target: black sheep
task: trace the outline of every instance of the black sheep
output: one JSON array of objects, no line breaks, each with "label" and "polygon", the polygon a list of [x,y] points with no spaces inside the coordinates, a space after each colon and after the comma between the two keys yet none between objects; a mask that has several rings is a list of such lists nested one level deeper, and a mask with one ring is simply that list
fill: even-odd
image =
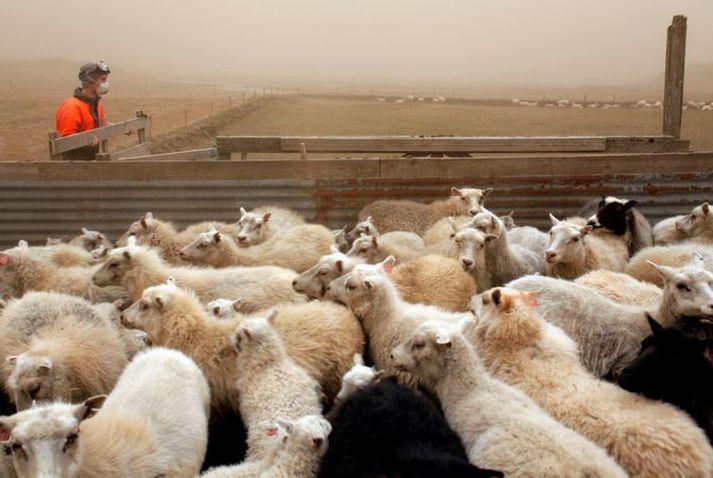
[{"label": "black sheep", "polygon": [[447,477],[503,477],[501,472],[480,469],[469,463],[460,439],[449,426],[437,407],[421,394],[391,380],[384,380],[354,393],[332,411],[328,417],[333,428],[329,438],[329,447],[322,461],[318,477],[322,478],[392,476],[404,478]]},{"label": "black sheep", "polygon": [[674,404],[687,412],[707,434],[709,441],[713,442],[713,362],[713,342],[689,337],[674,329],[665,329],[652,318],[647,317],[653,334],[642,341],[642,346],[638,357],[625,368],[618,380],[620,386],[629,391],[641,394],[652,399],[661,400]]},{"label": "black sheep", "polygon": [[[650,223],[636,207],[638,201],[621,199],[610,197],[602,197],[597,206],[596,212],[589,219],[587,223],[596,229],[602,228],[620,236],[628,234],[627,243],[630,257],[641,249],[653,245],[653,235]],[[592,204],[588,204],[580,212],[585,218],[590,210]]]}]

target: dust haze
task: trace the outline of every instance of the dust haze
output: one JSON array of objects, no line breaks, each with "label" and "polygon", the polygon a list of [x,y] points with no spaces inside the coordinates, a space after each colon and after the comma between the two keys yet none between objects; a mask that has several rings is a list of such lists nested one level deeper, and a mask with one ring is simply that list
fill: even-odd
[{"label": "dust haze", "polygon": [[543,84],[570,87],[611,84],[623,85],[649,81],[662,73],[665,48],[665,31],[674,13],[688,15],[687,63],[713,63],[713,3],[709,0],[490,0],[208,0],[204,1],[126,0],[119,2],[72,0],[0,0],[0,60],[33,60],[58,57],[76,62],[104,58],[115,70],[174,79],[262,77],[287,80],[294,79],[341,82],[378,82],[464,84]]}]

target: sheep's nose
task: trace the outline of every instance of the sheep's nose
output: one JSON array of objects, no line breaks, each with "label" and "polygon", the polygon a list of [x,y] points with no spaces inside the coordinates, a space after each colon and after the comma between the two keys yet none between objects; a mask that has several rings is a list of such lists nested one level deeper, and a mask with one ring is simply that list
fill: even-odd
[{"label": "sheep's nose", "polygon": [[479,210],[477,209],[471,209],[469,212],[471,216],[474,216],[478,214],[479,212]]},{"label": "sheep's nose", "polygon": [[545,253],[547,261],[548,260],[550,260],[556,257],[557,253],[553,251],[549,251],[549,250]]},{"label": "sheep's nose", "polygon": [[179,257],[181,258],[185,258],[186,254],[182,249],[180,252],[179,250]]},{"label": "sheep's nose", "polygon": [[473,266],[473,261],[469,259],[464,259],[461,259],[462,266],[467,269]]},{"label": "sheep's nose", "polygon": [[292,282],[292,287],[295,288],[297,284],[297,279],[295,278]]},{"label": "sheep's nose", "polygon": [[35,399],[38,394],[40,390],[40,384],[33,384],[33,385],[29,387],[27,391],[29,395],[32,399]]},{"label": "sheep's nose", "polygon": [[390,359],[393,360],[394,360],[394,356],[393,353],[390,353]]},{"label": "sheep's nose", "polygon": [[238,241],[241,243],[243,243],[247,241],[247,237],[245,236],[238,236]]}]

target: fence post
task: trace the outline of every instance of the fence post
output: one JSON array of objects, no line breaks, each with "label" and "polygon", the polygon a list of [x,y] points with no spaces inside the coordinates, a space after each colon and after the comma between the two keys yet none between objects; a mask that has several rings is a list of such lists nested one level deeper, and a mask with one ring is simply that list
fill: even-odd
[{"label": "fence post", "polygon": [[60,136],[56,131],[51,131],[53,132],[48,132],[48,138],[49,152],[50,160],[61,160],[63,155],[55,153],[54,140]]},{"label": "fence post", "polygon": [[667,38],[664,93],[663,128],[663,134],[672,136],[680,139],[683,101],[684,78],[687,25],[687,18],[682,15],[675,15],[667,31]]},{"label": "fence post", "polygon": [[[141,143],[139,144],[146,142],[146,130],[145,128],[141,128],[137,131],[138,143]],[[146,117],[146,116],[142,110],[138,110],[140,111],[136,111],[136,116],[137,118],[142,117]]]}]

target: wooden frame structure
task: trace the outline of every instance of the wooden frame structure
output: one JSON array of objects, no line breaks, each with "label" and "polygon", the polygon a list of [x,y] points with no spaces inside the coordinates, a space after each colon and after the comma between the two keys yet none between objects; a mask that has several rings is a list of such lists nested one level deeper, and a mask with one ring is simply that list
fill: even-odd
[{"label": "wooden frame structure", "polygon": [[[141,155],[150,154],[150,145],[149,141],[151,118],[142,111],[137,111],[135,118],[106,126],[67,136],[59,137],[57,132],[49,132],[49,154],[51,160],[62,160],[64,153],[83,147],[91,145],[94,137],[99,141],[99,151],[95,159],[103,161]],[[112,153],[108,152],[108,140],[113,137],[124,135],[132,131],[137,133],[138,143],[134,146]]]}]

